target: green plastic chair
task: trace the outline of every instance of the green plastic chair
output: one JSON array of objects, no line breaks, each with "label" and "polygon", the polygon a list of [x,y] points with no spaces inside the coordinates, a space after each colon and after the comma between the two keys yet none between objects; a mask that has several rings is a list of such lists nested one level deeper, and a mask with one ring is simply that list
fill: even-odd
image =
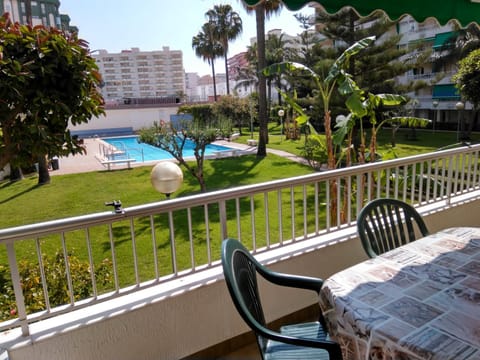
[{"label": "green plastic chair", "polygon": [[279,332],[267,328],[257,285],[257,273],[265,279],[277,285],[312,290],[318,294],[323,283],[321,279],[272,272],[260,264],[238,240],[232,239],[225,239],[222,244],[222,251],[221,255],[224,274],[227,286],[234,304],[243,319],[256,334],[259,349],[263,360],[284,359],[342,359],[341,349],[338,343],[330,340],[326,328],[324,318],[320,313],[320,321],[283,326]]},{"label": "green plastic chair", "polygon": [[357,230],[364,249],[369,257],[373,258],[381,254],[413,241],[416,240],[415,229],[424,236],[428,236],[429,232],[421,216],[413,207],[406,203],[399,200],[386,198],[380,198],[371,201],[361,210],[357,218]]}]

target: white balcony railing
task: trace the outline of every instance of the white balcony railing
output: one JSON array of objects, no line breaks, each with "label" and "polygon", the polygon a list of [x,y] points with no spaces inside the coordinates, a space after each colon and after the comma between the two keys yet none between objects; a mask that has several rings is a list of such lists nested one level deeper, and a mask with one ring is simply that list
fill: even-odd
[{"label": "white balcony railing", "polygon": [[[378,197],[395,197],[419,206],[441,201],[448,203],[454,198],[480,188],[480,177],[478,163],[480,144],[416,156],[324,172],[248,186],[237,187],[218,191],[105,212],[0,230],[0,243],[5,246],[17,305],[17,317],[0,323],[0,331],[20,326],[23,334],[28,336],[30,323],[145,289],[157,284],[207,270],[218,264],[221,239],[235,237],[250,245],[253,252],[257,253],[303,241],[353,225],[358,212],[367,200]],[[28,314],[22,292],[17,255],[19,246],[34,251],[40,270],[44,301],[44,310]],[[70,299],[67,304],[51,304],[42,255],[47,251],[54,251],[56,244],[67,265],[64,280]],[[83,248],[91,270],[91,297],[79,300],[75,297],[76,291],[69,266],[69,254],[75,249]],[[96,247],[102,247],[111,262],[114,283],[105,289],[96,282],[95,270],[99,261],[93,256]],[[141,252],[140,242],[149,243],[149,252]],[[331,204],[334,198],[338,200],[335,213],[331,212]],[[335,218],[344,218],[342,225],[336,225]]]}]

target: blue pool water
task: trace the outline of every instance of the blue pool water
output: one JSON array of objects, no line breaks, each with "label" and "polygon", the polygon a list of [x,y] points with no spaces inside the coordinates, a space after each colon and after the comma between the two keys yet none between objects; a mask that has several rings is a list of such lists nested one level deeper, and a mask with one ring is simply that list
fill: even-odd
[{"label": "blue pool water", "polygon": [[[117,148],[117,150],[125,151],[125,154],[116,156],[116,158],[126,157],[129,158],[133,158],[138,162],[172,159],[173,157],[167,152],[153,146],[143,143],[139,143],[136,136],[130,136],[126,137],[103,138],[101,139]],[[210,144],[206,146],[205,155],[212,155],[214,152],[231,150],[231,148],[225,146]],[[194,155],[193,148],[194,150],[194,143],[188,139],[182,152],[184,157],[193,157]]]}]

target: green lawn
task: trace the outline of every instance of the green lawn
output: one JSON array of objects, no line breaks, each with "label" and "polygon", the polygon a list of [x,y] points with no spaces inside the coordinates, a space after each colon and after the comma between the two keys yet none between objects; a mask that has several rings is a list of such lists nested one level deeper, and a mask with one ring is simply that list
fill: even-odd
[{"label": "green lawn", "polygon": [[[37,186],[37,176],[31,176],[22,181],[11,183],[7,181],[0,183],[0,213],[9,215],[0,217],[0,228],[33,223],[49,220],[110,210],[103,203],[115,200],[122,200],[123,208],[158,201],[166,198],[154,190],[150,181],[150,173],[153,166],[144,166],[130,169],[52,176],[51,185]],[[246,185],[311,173],[311,169],[305,166],[274,155],[270,155],[263,159],[258,159],[254,154],[240,157],[219,159],[206,161],[205,172],[207,187],[209,191],[242,185]],[[188,173],[184,171],[184,184],[172,197],[191,195],[199,192],[198,182]]]}]

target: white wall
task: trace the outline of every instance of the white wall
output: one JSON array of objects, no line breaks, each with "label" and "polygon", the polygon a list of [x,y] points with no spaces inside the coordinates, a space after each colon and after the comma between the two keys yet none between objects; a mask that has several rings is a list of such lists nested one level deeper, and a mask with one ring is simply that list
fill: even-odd
[{"label": "white wall", "polygon": [[120,109],[110,109],[106,110],[106,116],[94,117],[87,123],[74,126],[70,125],[69,130],[88,130],[103,129],[127,127],[131,127],[135,130],[139,130],[143,127],[148,127],[152,126],[154,121],[158,122],[161,120],[169,121],[172,114],[177,114],[178,106],[174,106],[170,107],[156,107]]}]

